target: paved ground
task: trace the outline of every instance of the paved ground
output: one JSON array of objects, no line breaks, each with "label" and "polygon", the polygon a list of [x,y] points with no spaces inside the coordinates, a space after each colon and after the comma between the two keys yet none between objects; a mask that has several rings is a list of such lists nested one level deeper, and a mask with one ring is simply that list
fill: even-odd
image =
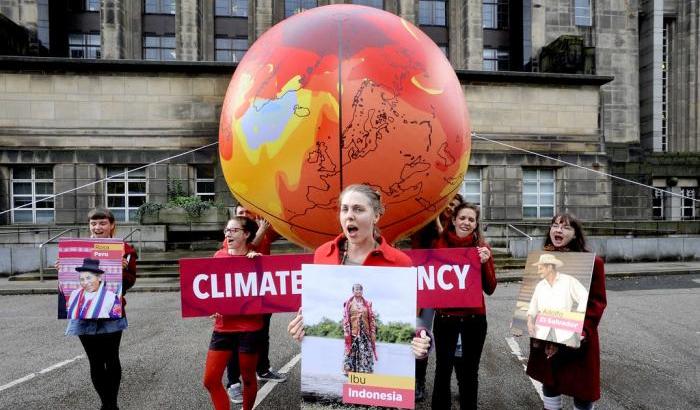
[{"label": "paved ground", "polygon": [[[686,275],[608,279],[608,306],[601,325],[603,396],[596,407],[600,409],[687,409],[700,408],[700,275]],[[0,344],[0,409],[96,408],[97,397],[90,385],[87,362],[77,338],[62,336],[66,323],[55,319],[56,300],[54,295],[0,296]],[[209,398],[201,385],[202,367],[211,330],[209,319],[181,319],[179,311],[179,293],[138,293],[129,295],[128,309],[130,325],[122,341],[123,376],[120,403],[122,409],[171,408],[210,408]],[[530,379],[524,375],[523,365],[514,352],[520,349],[527,358],[527,338],[510,339],[508,327],[519,283],[503,283],[487,301],[489,329],[480,372],[480,407],[486,409],[521,408],[542,408],[539,396]],[[294,362],[300,348],[283,333],[291,314],[280,314],[273,317],[271,362],[276,369]],[[258,409],[298,408],[299,363],[291,367],[289,382],[277,385],[266,394]],[[428,409],[427,402],[417,408]],[[428,374],[433,372],[433,359]]]}]

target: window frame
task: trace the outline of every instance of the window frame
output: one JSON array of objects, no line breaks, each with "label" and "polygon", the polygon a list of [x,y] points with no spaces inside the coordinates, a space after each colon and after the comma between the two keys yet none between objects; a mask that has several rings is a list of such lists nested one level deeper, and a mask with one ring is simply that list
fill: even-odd
[{"label": "window frame", "polygon": [[[482,0],[482,28],[492,30],[508,30],[510,21],[509,10],[510,5],[508,0]],[[491,14],[492,18],[490,20],[488,26],[486,18],[487,14],[486,12],[487,8],[493,10]]]},{"label": "window frame", "polygon": [[580,27],[593,27],[592,0],[573,0],[574,16],[574,25]]},{"label": "window frame", "polygon": [[[359,0],[359,2],[355,0],[353,0],[351,4],[360,5],[384,10],[385,6],[385,1],[383,0]],[[382,6],[378,6],[373,4],[364,4],[367,3],[373,3],[375,2],[380,2]]]},{"label": "window frame", "polygon": [[[469,166],[467,170],[464,175],[460,188],[460,193],[465,202],[471,202],[479,206],[483,212],[483,167],[475,167]],[[470,193],[467,188],[469,184],[474,184],[478,182],[478,194]],[[475,196],[473,195],[478,195],[478,201],[469,200],[469,198]],[[478,175],[473,175],[475,171]],[[470,177],[470,172],[473,174]]]},{"label": "window frame", "polygon": [[[177,49],[176,38],[175,34],[169,33],[161,35],[153,33],[143,33],[143,60],[154,61],[177,61]],[[158,50],[158,54],[159,58],[148,58],[147,54],[149,50]],[[158,47],[147,46],[148,39],[158,39]],[[163,39],[172,39],[173,43],[173,47],[163,47]],[[167,59],[163,58],[165,52],[170,52],[172,57],[171,59]]]},{"label": "window frame", "polygon": [[[243,57],[248,50],[249,45],[247,37],[238,37],[216,36],[214,40],[214,57],[215,61],[221,61],[240,62]],[[231,48],[218,48],[218,40],[230,40],[231,44]],[[246,47],[245,49],[234,48],[235,42],[241,40],[245,41]],[[219,59],[219,52],[226,53],[233,58],[223,59]],[[242,52],[239,57],[238,52]]]},{"label": "window frame", "polygon": [[[143,0],[143,13],[150,15],[176,15],[176,0],[151,0],[156,3],[155,11],[148,11],[148,6],[149,0]],[[166,4],[170,3],[170,10],[166,12]]]},{"label": "window frame", "polygon": [[[509,50],[505,49],[494,48],[488,47],[484,47],[482,53],[482,69],[485,71],[508,71],[510,62],[510,54]],[[487,62],[495,64],[495,70],[487,66]],[[489,52],[493,52],[493,56],[489,56],[487,59],[487,53],[491,53]],[[503,63],[506,67],[501,67]]]},{"label": "window frame", "polygon": [[[284,0],[284,8],[285,18],[287,18],[312,8],[318,7],[318,0]],[[294,8],[288,7],[289,3],[291,3],[293,2],[298,6]],[[315,5],[310,6],[311,2]]]},{"label": "window frame", "polygon": [[[523,219],[547,219],[553,217],[556,213],[556,169],[552,168],[523,168],[522,182],[523,186],[521,195],[522,197],[522,207]],[[525,186],[526,183],[536,183],[537,189],[537,193],[526,193]],[[535,205],[531,204],[526,204],[525,197],[534,195],[537,200]],[[536,216],[526,216],[525,208],[536,208]],[[526,171],[536,171],[536,179],[526,179]],[[542,195],[551,195],[552,197],[551,204],[542,202]],[[551,192],[542,191],[542,186],[545,184],[551,184]],[[541,175],[545,172],[551,172],[551,179],[546,179]],[[543,208],[551,208],[551,214],[544,214],[542,211]]]},{"label": "window frame", "polygon": [[[423,26],[448,27],[448,7],[447,0],[419,0],[418,25]],[[443,18],[441,23],[436,16],[436,7],[439,3],[443,5]],[[425,13],[421,10],[429,11],[429,15]],[[425,6],[425,9],[422,7]]]},{"label": "window frame", "polygon": [[[249,18],[248,14],[249,0],[214,0],[214,16],[218,17]],[[219,2],[226,5],[225,9],[228,10],[228,14],[219,14],[219,10],[224,9],[224,7],[219,7]],[[239,4],[243,14],[236,14],[234,10],[239,10]],[[244,8],[242,3],[244,3],[245,7]]]},{"label": "window frame", "polygon": [[[90,31],[92,32],[72,32],[68,33],[68,57],[72,59],[101,59],[101,37],[99,32]],[[71,43],[72,36],[81,36],[81,43]],[[73,51],[81,51],[84,55],[81,57],[73,57]],[[95,40],[96,37],[97,45],[93,44],[88,40]],[[90,51],[94,51],[94,57],[90,55]]]},{"label": "window frame", "polygon": [[[652,195],[652,213],[651,220],[665,220],[666,218],[665,208],[666,202],[668,195],[665,189],[661,189],[664,187],[654,187],[660,189],[654,189]],[[658,215],[655,214],[658,213]]]},{"label": "window frame", "polygon": [[[55,195],[55,182],[53,164],[46,166],[20,166],[12,167],[10,173],[10,190],[11,224],[20,224],[55,223],[55,198],[44,201],[40,201],[41,199],[51,197]],[[15,183],[29,183],[31,187],[31,194],[19,194],[15,193]],[[51,183],[51,194],[37,194],[37,183]],[[24,212],[31,211],[32,216],[31,221],[22,221],[16,222],[16,211]],[[20,168],[29,168],[31,175],[29,179],[23,178],[15,178],[15,171]],[[51,172],[51,178],[36,178],[36,172],[37,168],[50,168]],[[15,201],[16,197],[23,198],[29,198],[31,206],[27,206],[16,210]],[[37,211],[42,212],[51,211],[51,220],[47,222],[37,222]],[[44,204],[51,203],[52,207],[37,207],[37,204]]]},{"label": "window frame", "polygon": [[[146,169],[141,169],[135,172],[143,172],[143,177],[139,176],[130,176],[138,166],[109,166],[105,168],[106,176],[104,180],[104,195],[106,207],[111,210],[115,217],[119,222],[136,222],[136,219],[131,219],[130,214],[133,209],[134,217],[139,206],[130,206],[130,197],[142,197],[144,204],[148,199],[148,178],[146,173]],[[144,193],[132,194],[129,189],[131,183],[140,183],[144,182]],[[109,189],[110,183],[123,183],[123,193],[112,194]],[[124,206],[115,206],[110,203],[110,198],[120,197],[124,199]],[[119,219],[120,211],[123,211],[123,219]],[[109,176],[114,172],[118,176]]]},{"label": "window frame", "polygon": [[[686,186],[684,187],[680,187],[680,194],[684,197],[681,200],[680,212],[681,220],[696,220],[696,215],[695,202],[689,198],[697,199],[697,192],[698,188],[694,186]],[[689,211],[689,215],[686,215],[686,211]]]},{"label": "window frame", "polygon": [[[195,179],[194,177],[195,183],[194,195],[199,197],[203,201],[209,201],[214,202],[216,194],[215,183],[214,168],[212,165],[212,177],[200,177],[199,173],[202,166],[194,166]],[[211,183],[212,185],[213,191],[209,192],[203,192],[199,190],[199,183]]]}]

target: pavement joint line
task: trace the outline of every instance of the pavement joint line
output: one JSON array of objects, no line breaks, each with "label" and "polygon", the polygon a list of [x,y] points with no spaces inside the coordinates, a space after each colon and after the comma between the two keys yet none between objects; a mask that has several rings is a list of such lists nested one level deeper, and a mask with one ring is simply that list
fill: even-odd
[{"label": "pavement joint line", "polygon": [[32,373],[10,382],[4,385],[0,386],[0,392],[1,392],[15,386],[27,381],[31,380],[40,375],[42,375],[76,361],[85,357],[86,355],[82,354],[70,359],[68,359],[48,367],[37,372]]},{"label": "pavement joint line", "polygon": [[[280,383],[270,382],[266,382],[266,384],[258,391],[255,403],[253,409],[257,408],[257,407],[271,392]],[[285,375],[292,369],[301,358],[301,354],[299,353],[283,366],[283,367],[279,369],[278,373]]]},{"label": "pavement joint line", "polygon": [[[519,344],[515,341],[514,337],[506,337],[505,339],[512,352],[521,363],[525,371],[527,369],[526,360],[522,354]],[[541,382],[537,381],[526,375],[533,385],[540,398],[544,402],[544,398],[542,390],[542,386]]]}]

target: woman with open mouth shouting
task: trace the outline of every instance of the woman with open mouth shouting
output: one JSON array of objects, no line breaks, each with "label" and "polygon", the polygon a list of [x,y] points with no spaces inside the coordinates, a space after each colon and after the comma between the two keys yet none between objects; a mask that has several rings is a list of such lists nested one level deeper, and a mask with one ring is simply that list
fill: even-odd
[{"label": "woman with open mouth shouting", "polygon": [[[600,397],[600,348],[597,328],[607,303],[606,299],[604,265],[603,260],[596,255],[594,264],[584,321],[580,347],[576,349],[565,345],[531,338],[527,372],[530,377],[542,383],[544,409],[562,409],[562,394],[573,396],[575,409],[592,409],[595,403]],[[544,249],[548,252],[588,252],[581,224],[572,214],[562,213],[554,216],[551,222],[549,233],[544,244]]]},{"label": "woman with open mouth shouting", "polygon": [[[339,197],[340,208],[339,215],[339,221],[342,228],[342,233],[332,240],[321,245],[314,253],[314,264],[330,264],[376,266],[408,267],[412,265],[411,259],[404,253],[391,246],[380,234],[377,224],[384,212],[380,194],[368,185],[355,184],[347,187],[342,191]],[[421,336],[415,337],[411,343],[414,355],[418,357],[426,357],[432,340],[422,331]],[[288,332],[296,340],[300,341],[304,335],[304,326],[303,317],[300,309],[297,315],[288,325]]]}]

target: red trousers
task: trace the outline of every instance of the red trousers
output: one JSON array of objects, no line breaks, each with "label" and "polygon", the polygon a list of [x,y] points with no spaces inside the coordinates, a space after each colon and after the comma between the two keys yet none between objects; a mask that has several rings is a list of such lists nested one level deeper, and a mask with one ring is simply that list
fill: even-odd
[{"label": "red trousers", "polygon": [[[207,354],[203,381],[205,388],[209,391],[213,405],[216,410],[230,410],[229,398],[222,382],[222,377],[229,359],[234,352],[227,350],[209,350]],[[239,359],[241,376],[243,383],[243,410],[252,410],[254,405],[257,393],[257,380],[256,375],[257,353],[249,353],[237,352]]]}]

